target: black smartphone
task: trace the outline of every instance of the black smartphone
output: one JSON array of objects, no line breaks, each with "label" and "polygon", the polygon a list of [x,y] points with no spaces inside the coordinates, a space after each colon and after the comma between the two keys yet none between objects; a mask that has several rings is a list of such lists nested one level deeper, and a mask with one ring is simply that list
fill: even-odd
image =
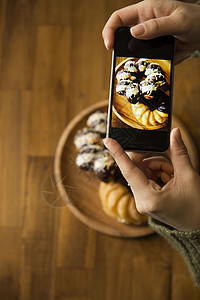
[{"label": "black smartphone", "polygon": [[164,36],[149,40],[140,40],[133,37],[130,33],[130,27],[121,27],[116,31],[112,61],[110,89],[108,115],[107,136],[112,138],[119,142],[123,149],[128,150],[162,152],[168,150],[171,125],[172,103],[173,69],[173,64],[175,40],[173,36]]}]

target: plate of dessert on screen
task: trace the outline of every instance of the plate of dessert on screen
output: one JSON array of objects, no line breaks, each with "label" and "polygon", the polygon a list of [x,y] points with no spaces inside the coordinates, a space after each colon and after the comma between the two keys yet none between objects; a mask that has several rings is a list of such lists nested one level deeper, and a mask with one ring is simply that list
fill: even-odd
[{"label": "plate of dessert on screen", "polygon": [[167,127],[168,121],[168,117],[170,106],[169,96],[170,86],[170,77],[171,65],[169,60],[138,58],[133,58],[117,57],[115,75],[113,103],[113,111],[120,120],[132,127],[140,129],[153,130]]}]

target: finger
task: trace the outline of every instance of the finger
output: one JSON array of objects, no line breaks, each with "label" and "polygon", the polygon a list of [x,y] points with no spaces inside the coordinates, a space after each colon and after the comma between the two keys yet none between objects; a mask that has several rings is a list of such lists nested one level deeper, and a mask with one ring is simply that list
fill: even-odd
[{"label": "finger", "polygon": [[162,172],[160,176],[161,179],[164,184],[168,183],[172,178],[170,175],[164,172]]},{"label": "finger", "polygon": [[171,163],[166,157],[161,156],[157,156],[155,157],[151,157],[143,160],[141,164],[141,166],[145,173],[148,178],[150,178],[155,181],[159,178],[164,182],[162,183],[167,183],[171,178],[171,174],[173,174],[173,167]]},{"label": "finger", "polygon": [[110,18],[107,22],[102,32],[102,36],[104,41],[105,46],[107,49],[108,50],[112,49],[114,46],[114,34],[117,28],[123,26],[122,20],[121,20],[119,15],[113,13]]},{"label": "finger", "polygon": [[142,39],[150,39],[165,35],[173,35],[175,36],[183,34],[187,29],[181,17],[177,16],[177,15],[173,13],[170,15],[166,16],[157,18],[153,18],[151,19],[141,23],[131,28],[131,33],[134,37]]},{"label": "finger", "polygon": [[148,157],[149,155],[148,153],[134,152],[130,151],[126,151],[127,154],[130,158],[132,160],[138,164],[140,164],[144,158]]},{"label": "finger", "polygon": [[147,168],[148,168],[155,171],[162,171],[168,174],[172,174],[174,171],[173,167],[169,160],[166,158],[162,156],[155,156],[157,157],[152,157],[144,159],[141,164]]},{"label": "finger", "polygon": [[128,152],[126,151],[127,154],[133,162],[134,162],[138,165],[139,165],[142,170],[148,179],[152,178],[151,177],[151,172],[147,167],[147,169],[142,167],[141,164],[142,160],[150,155],[149,154],[149,153],[133,152]]},{"label": "finger", "polygon": [[193,169],[187,150],[187,149],[182,139],[180,131],[178,128],[174,128],[171,132],[170,139],[170,155],[171,159],[174,169],[175,173],[179,175],[177,176],[182,176],[186,171],[191,170]]},{"label": "finger", "polygon": [[119,167],[123,175],[135,192],[144,191],[144,189],[148,187],[148,181],[146,177],[142,171],[129,157],[118,143],[114,140],[110,138],[105,138],[103,141],[105,145],[115,160]]},{"label": "finger", "polygon": [[128,6],[119,10],[115,11],[111,16],[104,27],[102,34],[106,48],[109,50],[113,48],[114,44],[114,34],[117,28],[123,26],[128,26],[136,24],[138,20],[138,10],[137,10],[140,3],[134,5]]},{"label": "finger", "polygon": [[162,181],[162,182],[166,184],[168,182],[173,178],[173,175],[169,174],[166,173],[166,172],[159,170],[152,171],[151,169],[152,174],[152,178],[150,179],[153,179],[155,182],[159,177]]}]

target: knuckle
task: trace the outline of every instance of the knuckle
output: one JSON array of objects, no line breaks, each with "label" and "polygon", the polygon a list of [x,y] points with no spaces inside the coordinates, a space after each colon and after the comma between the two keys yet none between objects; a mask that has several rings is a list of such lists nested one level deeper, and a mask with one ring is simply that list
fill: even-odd
[{"label": "knuckle", "polygon": [[185,145],[184,144],[180,146],[182,147],[180,147],[176,150],[176,154],[179,156],[182,156],[187,157],[188,155],[188,151]]},{"label": "knuckle", "polygon": [[148,32],[159,32],[159,24],[157,19],[155,18],[153,19],[149,20],[151,21],[146,22],[146,25],[145,25]]},{"label": "knuckle", "polygon": [[192,22],[191,21],[191,17],[185,9],[181,9],[178,15],[177,17],[176,15],[177,21],[178,22],[176,23],[181,24],[181,31],[185,33],[189,32],[191,30],[191,26]]},{"label": "knuckle", "polygon": [[186,13],[185,9],[181,9],[178,16],[179,23],[180,21],[182,25],[183,24],[184,26],[184,24],[187,20],[188,16],[187,11]]},{"label": "knuckle", "polygon": [[118,19],[119,17],[119,10],[117,10],[112,13],[110,18],[114,19]]},{"label": "knuckle", "polygon": [[114,11],[111,15],[110,19],[117,21],[117,23],[121,24],[122,27],[123,25],[123,23],[120,16],[123,9],[119,9],[119,10]]},{"label": "knuckle", "polygon": [[118,10],[114,11],[111,15],[111,17],[116,17],[118,14]]}]

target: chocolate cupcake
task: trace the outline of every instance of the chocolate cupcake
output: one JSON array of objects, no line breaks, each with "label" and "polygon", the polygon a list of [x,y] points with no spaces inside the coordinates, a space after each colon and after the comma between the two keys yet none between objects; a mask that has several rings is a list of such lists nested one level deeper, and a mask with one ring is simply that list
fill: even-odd
[{"label": "chocolate cupcake", "polygon": [[148,76],[149,74],[156,73],[162,73],[162,69],[160,65],[157,63],[150,63],[147,67],[145,71],[145,76]]},{"label": "chocolate cupcake", "polygon": [[132,60],[128,60],[124,65],[124,70],[130,72],[131,74],[130,80],[131,79],[133,81],[137,80],[138,75],[138,71],[135,61]]},{"label": "chocolate cupcake", "polygon": [[79,152],[80,154],[87,153],[99,153],[99,152],[104,150],[104,148],[105,150],[104,145],[92,144],[87,144],[82,147],[81,148]]},{"label": "chocolate cupcake", "polygon": [[86,170],[93,171],[94,162],[97,155],[103,151],[103,149],[105,149],[103,145],[93,144],[87,144],[82,147],[81,147],[79,152],[76,158],[76,165],[82,169]]},{"label": "chocolate cupcake", "polygon": [[87,126],[91,128],[94,128],[96,125],[97,124],[101,122],[106,122],[107,120],[107,112],[102,112],[98,110],[97,111],[88,117],[87,122]]},{"label": "chocolate cupcake", "polygon": [[132,83],[131,85],[127,87],[126,92],[126,96],[129,102],[133,104],[134,104],[138,102],[140,98],[140,91],[139,84],[137,83]]},{"label": "chocolate cupcake", "polygon": [[104,138],[106,134],[107,126],[107,122],[103,122],[103,121],[97,124],[96,125],[93,129],[95,131],[99,133],[100,133],[101,137]]},{"label": "chocolate cupcake", "polygon": [[164,75],[161,73],[153,73],[149,74],[146,78],[145,81],[149,82],[153,84],[157,87],[160,87],[166,84],[166,81]]},{"label": "chocolate cupcake", "polygon": [[131,79],[131,73],[127,71],[123,70],[119,71],[116,75],[116,77],[118,81]]},{"label": "chocolate cupcake", "polygon": [[131,85],[132,83],[132,81],[130,80],[122,80],[120,81],[119,81],[116,87],[116,92],[121,95],[125,95],[127,87]]},{"label": "chocolate cupcake", "polygon": [[144,80],[140,82],[140,87],[141,95],[147,99],[151,99],[155,97],[157,92],[157,88],[155,84],[152,83],[145,80]]},{"label": "chocolate cupcake", "polygon": [[76,158],[76,165],[82,169],[85,170],[89,171],[93,171],[94,160],[96,155],[96,153],[90,152],[85,152],[83,153],[78,153],[77,157]]},{"label": "chocolate cupcake", "polygon": [[103,145],[102,139],[99,133],[95,132],[94,131],[86,127],[78,131],[76,135],[75,134],[74,143],[75,145],[77,150],[78,150],[85,145],[91,144],[89,145],[96,144]]},{"label": "chocolate cupcake", "polygon": [[138,71],[138,69],[137,69],[135,61],[129,60],[124,64],[124,69],[129,72],[131,73],[135,73],[135,75]]},{"label": "chocolate cupcake", "polygon": [[136,64],[139,71],[139,72],[144,73],[146,69],[149,64],[149,61],[147,59],[141,58],[137,61],[137,63]]},{"label": "chocolate cupcake", "polygon": [[106,148],[105,150],[98,154],[95,159],[93,169],[96,174],[99,178],[101,180],[105,182],[107,182],[112,178],[114,177],[117,172],[118,168],[114,160]]},{"label": "chocolate cupcake", "polygon": [[96,111],[96,112],[89,116],[88,120],[87,121],[87,126],[93,130],[93,131],[98,132],[103,136],[106,134],[107,122],[107,114],[106,112]]}]

